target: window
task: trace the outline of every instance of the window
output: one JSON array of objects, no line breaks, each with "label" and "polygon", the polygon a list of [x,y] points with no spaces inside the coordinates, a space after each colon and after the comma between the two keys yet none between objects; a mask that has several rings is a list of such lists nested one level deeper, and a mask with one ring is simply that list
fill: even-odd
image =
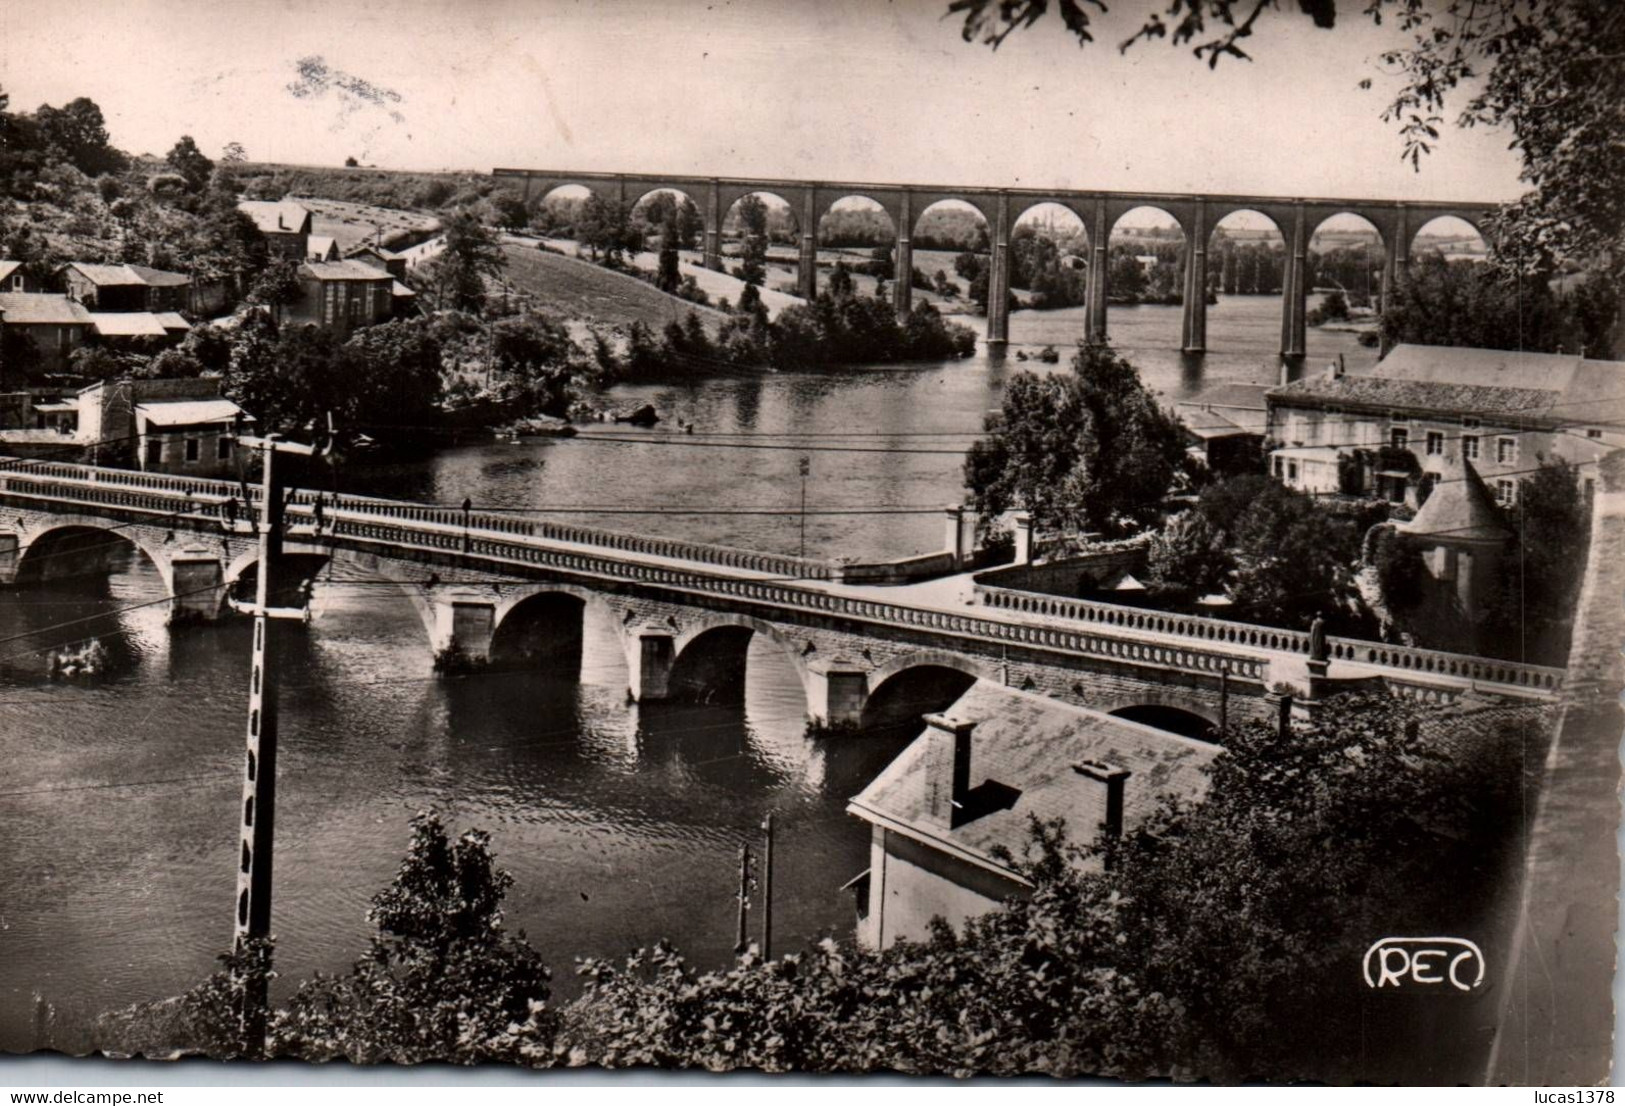
[{"label": "window", "polygon": [[1597,428],[1588,428],[1586,432],[1587,439],[1597,440],[1602,438],[1603,434],[1602,430]]},{"label": "window", "polygon": [[1426,436],[1426,453],[1433,456],[1442,455],[1444,451],[1444,436],[1442,432],[1434,431],[1429,431]]},{"label": "window", "polygon": [[1402,424],[1407,422],[1407,415],[1403,412],[1394,411],[1390,413],[1390,421],[1397,424]]},{"label": "window", "polygon": [[1502,437],[1497,439],[1497,446],[1496,459],[1498,464],[1512,464],[1518,461],[1518,442],[1517,438]]},{"label": "window", "polygon": [[216,456],[217,460],[229,460],[232,454],[232,441],[230,437],[223,434],[216,438],[217,445]]},{"label": "window", "polygon": [[351,319],[361,319],[363,315],[364,301],[364,288],[356,287],[348,290],[349,315]]},{"label": "window", "polygon": [[1480,425],[1480,419],[1469,417],[1463,417],[1461,420],[1462,427],[1468,429],[1477,429]]},{"label": "window", "polygon": [[1284,460],[1277,456],[1274,460],[1274,475],[1277,479],[1281,479],[1284,475]]},{"label": "window", "polygon": [[1404,449],[1408,448],[1408,431],[1402,427],[1396,427],[1391,430],[1391,444],[1394,449]]},{"label": "window", "polygon": [[337,306],[337,283],[329,282],[324,287],[324,306],[323,319],[324,323],[330,324],[335,321]]},{"label": "window", "polygon": [[11,282],[11,289],[15,292],[24,292],[24,276],[20,273],[12,275]]},{"label": "window", "polygon": [[156,464],[162,461],[162,440],[154,437],[146,439],[145,454],[147,464]]},{"label": "window", "polygon": [[185,450],[184,454],[185,460],[187,463],[196,462],[199,458],[199,440],[195,438],[187,438],[185,441]]},{"label": "window", "polygon": [[1496,501],[1503,506],[1512,506],[1516,501],[1516,491],[1517,485],[1515,481],[1508,479],[1501,479],[1496,481]]},{"label": "window", "polygon": [[1288,482],[1295,484],[1298,479],[1298,465],[1296,461],[1290,460],[1287,462],[1288,478]]},{"label": "window", "polygon": [[1464,460],[1475,461],[1479,459],[1479,437],[1471,435],[1462,437],[1462,454]]}]

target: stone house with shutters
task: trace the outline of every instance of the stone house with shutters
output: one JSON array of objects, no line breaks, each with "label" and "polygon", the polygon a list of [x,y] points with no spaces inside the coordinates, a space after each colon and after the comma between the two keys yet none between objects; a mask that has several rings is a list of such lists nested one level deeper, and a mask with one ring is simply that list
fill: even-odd
[{"label": "stone house with shutters", "polygon": [[272,256],[299,262],[309,258],[313,219],[311,211],[295,201],[286,200],[274,201],[242,200],[237,203],[238,210],[247,215],[265,237]]},{"label": "stone house with shutters", "polygon": [[1606,453],[1625,445],[1625,362],[1600,361],[1572,355],[1399,344],[1370,371],[1344,374],[1336,366],[1267,391],[1266,437],[1275,445],[1270,457],[1271,474],[1289,485],[1316,494],[1373,492],[1416,506],[1424,497],[1418,491],[1437,482],[1450,465],[1471,464],[1499,505],[1516,503],[1520,483],[1546,459],[1561,458],[1579,466],[1582,480],[1594,486],[1596,462]]},{"label": "stone house with shutters", "polygon": [[284,325],[315,327],[346,337],[356,329],[388,320],[393,313],[392,277],[388,272],[354,260],[333,262],[307,262],[298,267],[300,298],[283,309]]},{"label": "stone house with shutters", "polygon": [[856,893],[859,943],[881,950],[901,939],[925,940],[932,919],[939,916],[955,927],[1027,892],[1030,886],[1009,860],[1024,854],[1031,818],[1065,817],[1073,843],[1087,845],[1120,835],[1140,822],[1167,796],[1198,800],[1208,793],[1207,767],[1221,747],[1136,722],[990,682],[978,681],[944,713],[925,716],[925,730],[847,806],[848,812],[871,825],[870,867],[846,885]]}]

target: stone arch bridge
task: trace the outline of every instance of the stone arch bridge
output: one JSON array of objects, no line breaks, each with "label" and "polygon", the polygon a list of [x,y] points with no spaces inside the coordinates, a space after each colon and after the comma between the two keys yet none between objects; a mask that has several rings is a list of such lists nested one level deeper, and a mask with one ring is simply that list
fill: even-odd
[{"label": "stone arch bridge", "polygon": [[[1467,694],[1514,699],[1551,699],[1563,671],[1333,638],[1329,666],[1310,664],[1306,634],[986,588],[944,599],[943,589],[865,586],[843,582],[841,566],[829,562],[360,496],[297,492],[287,506],[284,550],[290,579],[334,562],[398,586],[420,615],[427,644],[441,658],[540,666],[578,664],[584,612],[594,606],[617,628],[629,671],[629,695],[642,702],[723,695],[743,690],[746,648],[758,637],[775,643],[802,682],[809,722],[834,727],[865,724],[869,708],[902,683],[929,675],[948,688],[982,677],[1108,711],[1161,710],[1200,724],[1262,716],[1277,708],[1272,691],[1291,689],[1303,710],[1336,689],[1373,686],[1443,704]],[[33,581],[103,569],[102,551],[128,541],[154,564],[168,592],[173,620],[214,619],[229,611],[231,588],[256,572],[255,487],[245,507],[237,484],[95,467],[11,459],[0,461],[0,585],[27,586]]]},{"label": "stone arch bridge", "polygon": [[[1484,202],[1407,202],[1398,200],[1103,191],[1066,188],[995,188],[972,186],[715,177],[685,174],[608,173],[555,169],[495,168],[492,175],[517,182],[526,205],[539,202],[559,186],[578,186],[599,197],[632,204],[656,191],[681,192],[696,201],[704,222],[704,260],[708,268],[722,269],[722,224],[731,206],[746,195],[765,192],[789,203],[800,230],[798,290],[808,300],[816,293],[817,229],[821,216],[840,200],[859,196],[877,203],[890,219],[896,234],[896,270],[906,274],[913,268],[911,240],[919,218],[930,205],[946,200],[963,202],[980,212],[988,226],[992,265],[987,328],[987,343],[995,347],[1007,344],[1012,232],[1022,213],[1039,204],[1054,203],[1073,211],[1085,229],[1091,250],[1086,310],[1088,341],[1105,342],[1109,293],[1107,255],[1110,232],[1122,216],[1139,207],[1155,207],[1175,219],[1187,242],[1183,303],[1182,349],[1192,354],[1206,351],[1206,304],[1208,236],[1227,215],[1243,211],[1257,212],[1272,221],[1286,241],[1287,253],[1283,283],[1282,356],[1296,358],[1306,354],[1309,239],[1322,222],[1341,213],[1361,216],[1377,230],[1385,250],[1380,292],[1385,305],[1399,272],[1408,266],[1413,240],[1426,223],[1441,216],[1459,217],[1481,232],[1497,205]],[[912,306],[912,281],[905,279],[892,282],[898,317],[906,317]]]}]

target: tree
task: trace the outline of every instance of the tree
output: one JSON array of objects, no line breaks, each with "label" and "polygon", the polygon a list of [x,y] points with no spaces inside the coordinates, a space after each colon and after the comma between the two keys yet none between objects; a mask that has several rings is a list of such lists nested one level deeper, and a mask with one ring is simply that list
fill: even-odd
[{"label": "tree", "polygon": [[437,814],[421,813],[413,819],[410,849],[392,885],[375,895],[367,917],[378,927],[367,952],[342,976],[319,975],[303,985],[272,1021],[272,1052],[312,1061],[345,1057],[356,1063],[441,1061],[468,1064],[485,1061],[550,1063],[557,1016],[548,1008],[551,973],[521,932],[512,936],[504,930],[501,902],[514,880],[494,863],[488,833],[470,829],[453,842]]},{"label": "tree", "polygon": [[1189,511],[1173,519],[1152,539],[1148,552],[1147,585],[1153,592],[1186,600],[1221,591],[1225,588],[1234,563],[1225,545],[1225,537],[1201,511]]},{"label": "tree", "polygon": [[1071,527],[1113,532],[1134,527],[1154,518],[1185,457],[1183,432],[1176,420],[1162,410],[1131,364],[1106,347],[1080,347],[1069,374],[1045,375],[1018,373],[1007,384],[1001,409],[985,420],[986,437],[972,445],[965,462],[965,479],[984,520],[1012,509],[1031,510],[1038,525],[1052,530]]},{"label": "tree", "polygon": [[412,433],[437,423],[442,389],[441,348],[428,319],[415,318],[395,320],[358,329],[337,352],[337,379],[327,395],[328,408],[341,425],[376,430],[398,427]]},{"label": "tree", "polygon": [[496,193],[492,198],[492,204],[499,224],[510,230],[517,231],[525,229],[530,224],[530,211],[523,198],[510,192]]},{"label": "tree", "polygon": [[290,259],[283,258],[272,262],[263,269],[250,286],[246,297],[248,302],[269,308],[274,321],[280,325],[282,318],[282,309],[298,301],[304,292],[298,276],[298,264]]},{"label": "tree", "polygon": [[585,202],[576,225],[577,238],[591,250],[593,258],[611,267],[619,267],[627,254],[635,255],[643,249],[642,233],[632,225],[630,206],[618,200],[606,199],[594,193]]},{"label": "tree", "polygon": [[1358,538],[1352,520],[1331,514],[1306,494],[1269,480],[1241,513],[1229,530],[1235,563],[1230,596],[1247,617],[1267,624],[1307,628],[1317,613],[1333,615],[1352,582],[1351,571],[1357,556]]},{"label": "tree", "polygon": [[1596,305],[1591,298],[1607,287],[1604,280],[1588,281],[1568,297],[1557,294],[1545,278],[1526,276],[1473,261],[1448,261],[1437,254],[1428,254],[1412,262],[1396,286],[1380,323],[1385,342],[1468,346],[1495,349],[1522,349],[1549,352],[1603,351],[1609,349],[1617,317],[1610,304]]},{"label": "tree", "polygon": [[43,105],[35,112],[34,121],[45,144],[59,151],[60,155],[85,174],[93,176],[123,170],[128,160],[122,153],[111,146],[103,115],[98,105],[88,98],[80,97],[59,108]]},{"label": "tree", "polygon": [[222,164],[233,165],[239,164],[247,160],[246,148],[240,142],[232,141],[227,143],[222,149],[220,160]]},{"label": "tree", "polygon": [[344,166],[348,168],[355,168],[359,167],[359,161],[353,156],[347,156],[344,161]]},{"label": "tree", "polygon": [[201,192],[207,184],[214,168],[214,162],[202,153],[191,136],[183,135],[170,150],[166,156],[166,161],[186,183],[187,190],[194,193]]},{"label": "tree", "polygon": [[679,265],[679,235],[677,215],[675,209],[668,209],[662,228],[656,285],[664,292],[675,293],[681,280]]},{"label": "tree", "polygon": [[499,320],[491,326],[491,355],[497,368],[514,390],[524,395],[531,410],[554,415],[563,414],[570,401],[575,359],[579,352],[565,327],[557,321],[543,316],[527,313]]},{"label": "tree", "polygon": [[479,311],[485,303],[485,279],[501,276],[505,266],[505,257],[495,237],[471,210],[465,207],[457,210],[444,218],[443,250],[428,264],[427,283],[434,291],[437,308],[449,307],[461,311]]},{"label": "tree", "polygon": [[742,265],[738,275],[747,285],[756,286],[763,284],[766,277],[765,265],[768,243],[767,208],[763,200],[754,193],[744,197],[739,203],[739,215],[744,236],[742,246]]},{"label": "tree", "polygon": [[826,286],[827,294],[836,299],[848,298],[854,294],[854,284],[850,270],[843,260],[837,260]]},{"label": "tree", "polygon": [[1497,594],[1489,598],[1484,639],[1494,654],[1532,663],[1561,665],[1566,657],[1575,605],[1583,579],[1589,545],[1591,507],[1581,486],[1578,470],[1565,460],[1542,458],[1538,469],[1523,480],[1516,503],[1506,511],[1506,522],[1513,536],[1501,559]]}]

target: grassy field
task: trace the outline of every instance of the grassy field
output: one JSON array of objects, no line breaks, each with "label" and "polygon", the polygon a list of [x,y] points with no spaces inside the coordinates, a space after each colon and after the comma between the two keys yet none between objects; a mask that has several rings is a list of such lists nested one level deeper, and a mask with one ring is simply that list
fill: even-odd
[{"label": "grassy field", "polygon": [[643,280],[584,261],[513,244],[503,246],[507,261],[506,280],[515,291],[534,297],[535,306],[555,314],[620,327],[639,321],[657,332],[672,320],[684,318],[689,310],[696,310],[713,334],[719,329],[725,317],[715,310],[696,306],[662,292]]}]

